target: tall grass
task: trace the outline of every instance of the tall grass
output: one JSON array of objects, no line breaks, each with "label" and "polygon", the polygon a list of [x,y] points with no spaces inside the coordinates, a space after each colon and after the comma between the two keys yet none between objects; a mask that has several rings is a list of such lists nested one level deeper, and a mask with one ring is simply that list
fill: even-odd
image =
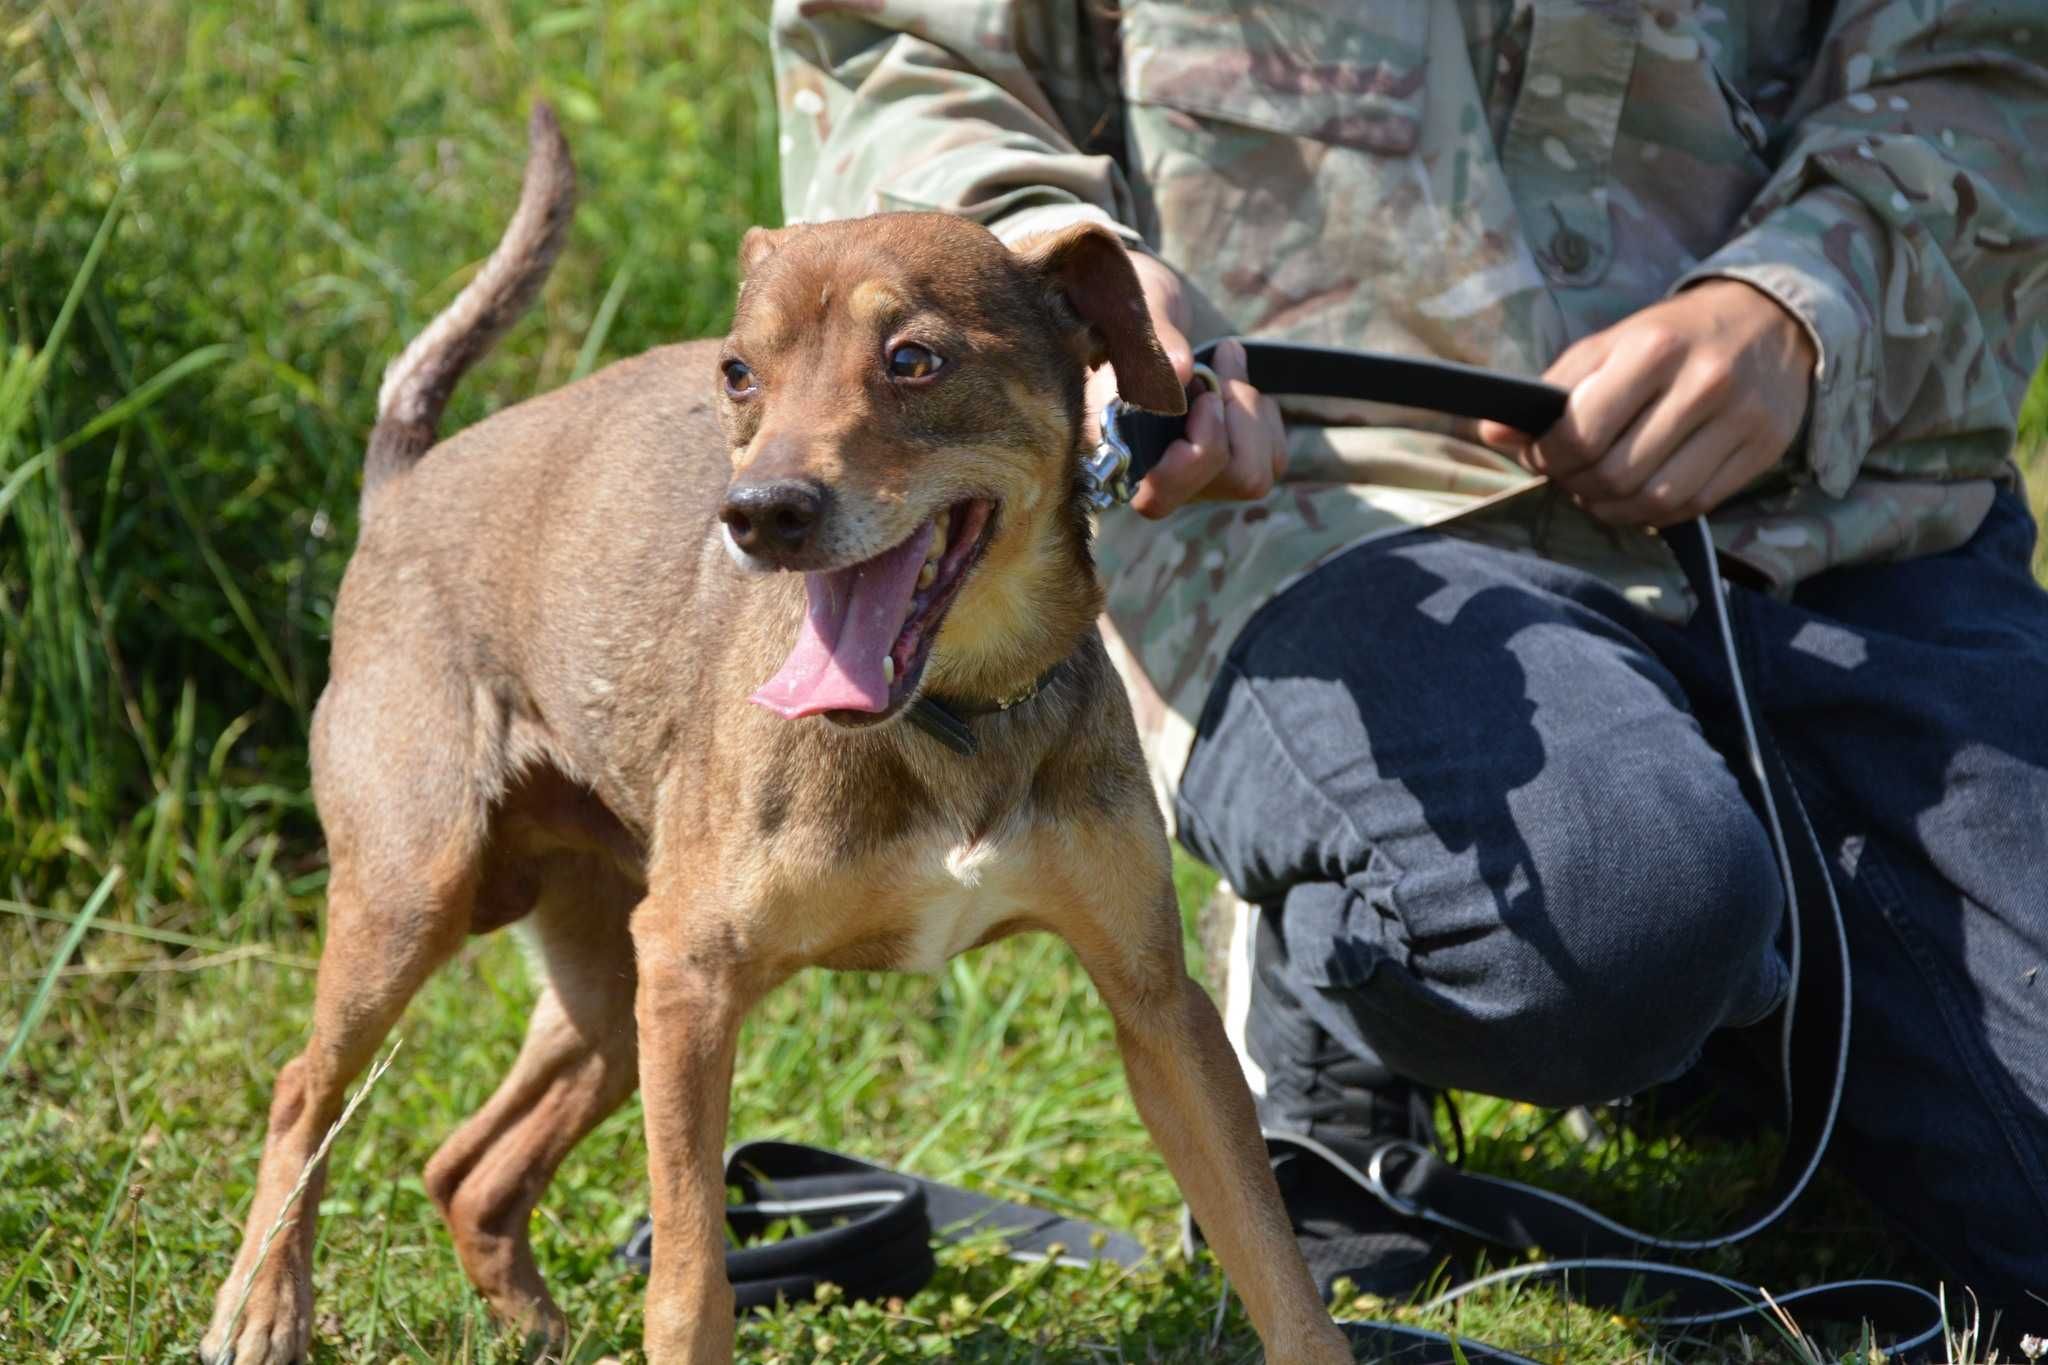
[{"label": "tall grass", "polygon": [[526,104],[545,90],[568,122],[587,188],[571,248],[539,310],[456,399],[451,427],[654,341],[721,331],[730,306],[737,235],[776,214],[772,123],[757,8],[656,4],[132,3],[45,3],[0,21],[0,641],[0,886],[21,900],[75,899],[116,861],[132,870],[126,895],[143,905],[185,904],[231,938],[249,927],[248,912],[317,877],[303,769],[307,715],[322,682],[328,614],[353,532],[359,460],[381,365],[461,284],[489,248],[516,192]]}]

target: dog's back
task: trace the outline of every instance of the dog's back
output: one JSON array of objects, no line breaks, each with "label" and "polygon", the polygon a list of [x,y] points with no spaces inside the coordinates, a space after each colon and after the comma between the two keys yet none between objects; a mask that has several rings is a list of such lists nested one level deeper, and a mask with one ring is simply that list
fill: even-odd
[{"label": "dog's back", "polygon": [[[543,763],[604,794],[630,826],[645,818],[634,795],[649,791],[659,753],[680,716],[701,719],[702,675],[720,666],[738,629],[730,574],[704,572],[726,471],[708,388],[715,376],[716,341],[660,347],[518,404],[436,443],[441,417],[457,382],[501,338],[538,293],[566,240],[576,195],[575,170],[554,114],[544,102],[534,107],[520,201],[496,248],[469,284],[387,367],[365,456],[362,529],[337,601],[331,671],[336,684],[405,656],[475,708],[468,756],[487,791],[504,791],[523,769]],[[372,766],[358,728],[316,723],[313,759],[317,790],[343,803],[353,782],[322,780],[328,770]],[[801,605],[793,584],[773,584],[751,595],[749,628],[787,632]],[[629,697],[662,697],[661,714],[621,712]]]},{"label": "dog's back", "polygon": [[[671,690],[692,680],[673,676],[679,658],[708,662],[705,650],[667,650],[666,627],[686,619],[711,639],[725,638],[730,595],[705,582],[699,552],[708,542],[727,473],[716,460],[717,422],[707,399],[718,345],[710,341],[658,348],[500,412],[436,444],[442,414],[457,382],[505,333],[537,295],[566,241],[577,192],[573,161],[551,107],[535,105],[519,202],[494,251],[463,291],[387,366],[365,458],[362,530],[338,603],[332,669],[338,678],[426,635],[464,640],[464,658],[454,663],[473,684],[532,680],[493,700],[509,713],[543,710],[563,718],[600,716],[621,675],[663,654]],[[573,679],[547,667],[548,656],[574,653],[581,666]],[[591,735],[588,752],[618,752],[617,735]],[[530,695],[552,678],[562,681],[561,695]],[[771,608],[794,594],[769,592],[755,604]]]}]

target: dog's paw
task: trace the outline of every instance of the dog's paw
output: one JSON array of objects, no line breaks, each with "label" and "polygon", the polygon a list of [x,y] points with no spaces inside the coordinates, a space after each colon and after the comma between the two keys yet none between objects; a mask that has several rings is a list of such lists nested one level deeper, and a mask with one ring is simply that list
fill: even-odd
[{"label": "dog's paw", "polygon": [[239,1276],[222,1289],[215,1316],[200,1345],[198,1358],[206,1365],[290,1365],[307,1359],[310,1342],[311,1311],[310,1294],[301,1290],[294,1276],[265,1277],[250,1293],[238,1319],[232,1321],[235,1299],[239,1297]]}]

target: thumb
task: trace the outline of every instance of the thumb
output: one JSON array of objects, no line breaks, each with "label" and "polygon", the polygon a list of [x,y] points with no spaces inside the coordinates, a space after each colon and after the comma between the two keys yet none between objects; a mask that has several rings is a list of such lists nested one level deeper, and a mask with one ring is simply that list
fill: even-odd
[{"label": "thumb", "polygon": [[1155,313],[1154,318],[1155,335],[1181,385],[1185,388],[1194,381],[1194,365],[1193,348],[1183,332],[1169,320]]},{"label": "thumb", "polygon": [[1132,261],[1155,336],[1182,387],[1189,385],[1194,379],[1193,349],[1186,335],[1186,307],[1181,282],[1170,266],[1147,253],[1133,253]]}]

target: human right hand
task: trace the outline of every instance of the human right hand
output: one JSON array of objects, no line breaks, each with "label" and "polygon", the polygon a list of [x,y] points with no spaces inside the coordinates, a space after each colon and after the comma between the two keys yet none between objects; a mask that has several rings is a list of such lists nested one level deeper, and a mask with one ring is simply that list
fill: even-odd
[{"label": "human right hand", "polygon": [[1803,323],[1770,295],[1738,279],[1710,279],[1580,340],[1562,353],[1543,378],[1571,391],[1564,415],[1550,431],[1535,439],[1494,421],[1481,424],[1481,439],[1513,456],[1533,472],[1547,476],[1597,519],[1617,525],[1669,526],[1711,512],[1783,461],[1810,408],[1817,351]]}]

